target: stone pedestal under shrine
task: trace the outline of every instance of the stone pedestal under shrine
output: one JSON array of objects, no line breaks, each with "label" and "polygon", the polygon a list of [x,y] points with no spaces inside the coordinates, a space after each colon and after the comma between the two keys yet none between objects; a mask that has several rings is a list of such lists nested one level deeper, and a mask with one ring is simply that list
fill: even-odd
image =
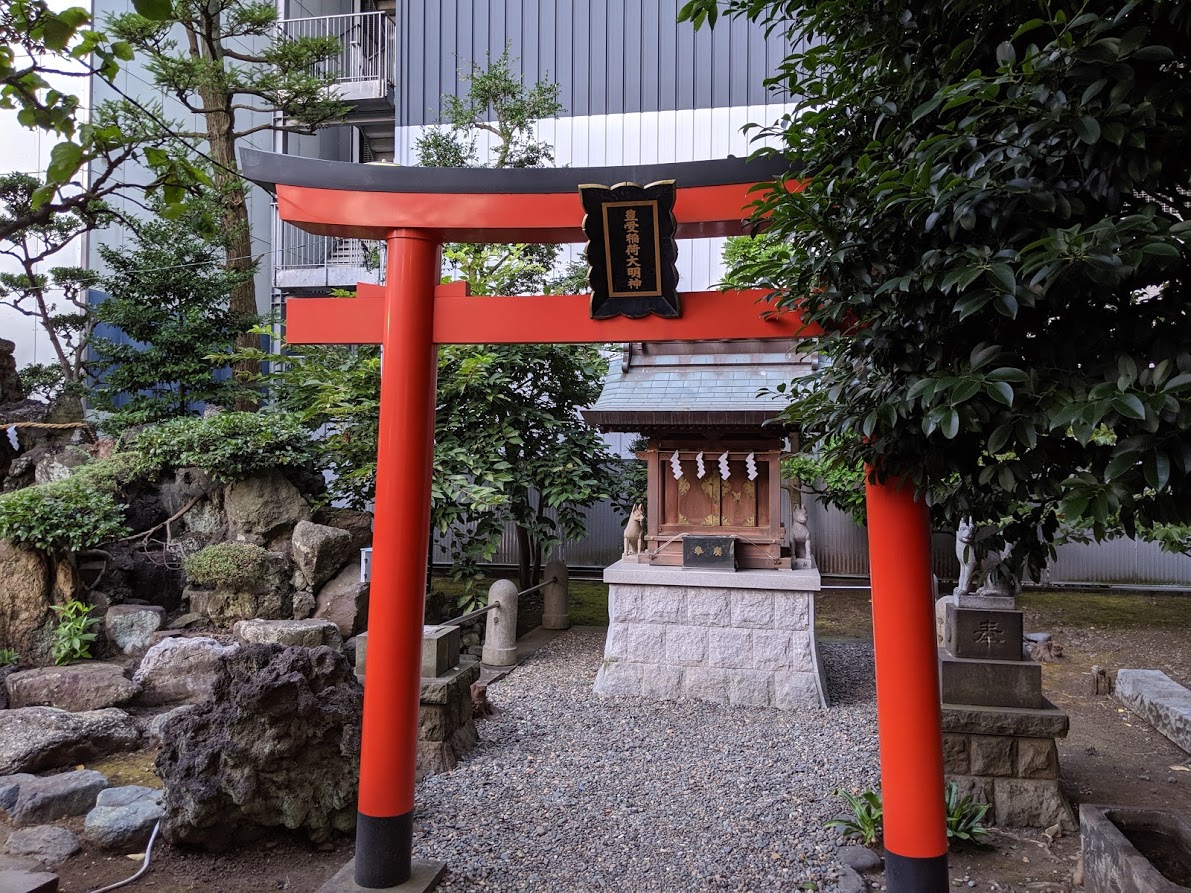
[{"label": "stone pedestal under shrine", "polygon": [[814,637],[814,602],[821,585],[818,570],[744,570],[738,572],[644,565],[628,558],[606,568],[603,579],[609,584],[609,628],[604,658],[594,686],[596,694],[646,696],[670,701],[688,698],[734,705],[795,709],[826,706],[826,687]]}]

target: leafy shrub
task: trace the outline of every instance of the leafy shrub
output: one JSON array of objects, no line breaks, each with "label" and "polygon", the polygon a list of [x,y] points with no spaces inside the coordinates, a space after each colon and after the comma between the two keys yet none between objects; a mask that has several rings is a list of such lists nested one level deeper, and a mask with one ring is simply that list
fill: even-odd
[{"label": "leafy shrub", "polygon": [[25,544],[47,551],[77,551],[93,547],[126,534],[123,509],[111,493],[102,491],[72,478],[66,480],[32,486],[0,496],[0,537],[16,544]]},{"label": "leafy shrub", "polygon": [[870,789],[858,796],[845,791],[834,791],[843,798],[851,809],[851,813],[844,813],[826,822],[825,828],[839,828],[846,836],[859,836],[867,847],[874,844],[881,835],[883,808],[880,794]]},{"label": "leafy shrub", "polygon": [[949,840],[979,843],[988,835],[988,828],[982,823],[990,804],[975,802],[970,794],[961,797],[956,783],[952,782],[947,785],[945,793],[946,813],[946,832]]},{"label": "leafy shrub", "polygon": [[89,629],[99,623],[99,619],[91,616],[94,607],[73,599],[61,606],[52,605],[51,609],[58,617],[53,631],[51,646],[51,656],[56,665],[62,665],[71,661],[91,657],[90,645],[98,636]]},{"label": "leafy shrub", "polygon": [[184,559],[183,566],[188,580],[199,584],[236,589],[258,584],[263,578],[269,552],[260,546],[238,543],[219,543],[207,547]]},{"label": "leafy shrub", "polygon": [[98,491],[114,494],[129,484],[145,476],[148,469],[143,464],[140,456],[135,453],[124,451],[113,453],[105,458],[95,459],[77,468],[72,472],[71,481]]},{"label": "leafy shrub", "polygon": [[0,649],[0,667],[4,667],[17,664],[19,663],[21,658],[19,653],[14,649],[5,647]]},{"label": "leafy shrub", "polygon": [[140,466],[145,472],[184,467],[197,467],[224,481],[240,480],[274,467],[301,465],[312,457],[311,436],[293,415],[286,413],[224,412],[205,418],[177,418],[143,430],[135,438],[133,446],[140,454]]}]

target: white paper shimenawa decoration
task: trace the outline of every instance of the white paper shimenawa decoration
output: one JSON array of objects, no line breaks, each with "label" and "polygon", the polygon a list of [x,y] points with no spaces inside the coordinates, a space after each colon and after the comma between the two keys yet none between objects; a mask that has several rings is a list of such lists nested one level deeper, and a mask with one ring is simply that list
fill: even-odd
[{"label": "white paper shimenawa decoration", "polygon": [[756,480],[758,473],[755,462],[755,456],[753,452],[750,452],[746,458],[746,466],[747,476],[749,480]]},{"label": "white paper shimenawa decoration", "polygon": [[719,457],[718,461],[720,469],[721,477],[724,480],[728,480],[730,476],[730,473],[728,461],[728,452],[726,451]]},{"label": "white paper shimenawa decoration", "polygon": [[675,480],[680,480],[683,476],[678,450],[675,450],[669,460],[672,468],[672,472]]},{"label": "white paper shimenawa decoration", "polygon": [[706,473],[706,469],[704,463],[704,455],[701,450],[696,456],[697,474],[697,479],[702,479]]}]

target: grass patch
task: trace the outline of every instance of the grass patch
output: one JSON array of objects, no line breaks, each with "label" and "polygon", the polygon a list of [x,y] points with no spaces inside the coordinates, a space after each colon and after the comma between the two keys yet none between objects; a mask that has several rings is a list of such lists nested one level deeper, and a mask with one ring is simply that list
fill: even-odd
[{"label": "grass patch", "polygon": [[154,788],[162,788],[162,782],[155,770],[155,752],[151,750],[142,750],[137,752],[115,754],[87,764],[85,768],[100,772],[107,778],[110,786],[139,785]]},{"label": "grass patch", "polygon": [[1185,628],[1191,625],[1191,596],[1183,594],[1143,594],[1118,591],[1103,592],[1050,590],[1024,592],[1017,597],[1017,606],[1026,611],[1033,625],[1052,624],[1073,627],[1168,628]]}]

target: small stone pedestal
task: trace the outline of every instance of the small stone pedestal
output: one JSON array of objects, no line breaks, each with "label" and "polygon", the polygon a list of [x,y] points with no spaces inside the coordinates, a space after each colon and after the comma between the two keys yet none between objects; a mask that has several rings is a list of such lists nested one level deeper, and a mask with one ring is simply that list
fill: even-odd
[{"label": "small stone pedestal", "polygon": [[607,568],[603,578],[609,585],[609,627],[604,659],[593,689],[600,695],[636,695],[668,700],[690,698],[740,706],[759,706],[792,709],[826,706],[825,686],[817,654],[814,632],[814,598],[820,587],[820,576],[814,569],[725,571],[643,565],[623,560]]}]

